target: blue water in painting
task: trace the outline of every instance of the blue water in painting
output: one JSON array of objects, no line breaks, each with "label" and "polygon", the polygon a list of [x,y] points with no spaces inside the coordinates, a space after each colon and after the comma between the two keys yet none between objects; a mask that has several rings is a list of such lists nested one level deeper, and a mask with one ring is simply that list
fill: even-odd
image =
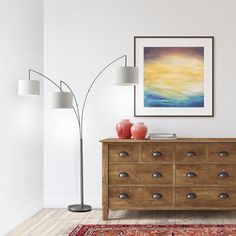
[{"label": "blue water in painting", "polygon": [[204,95],[190,96],[183,99],[176,99],[166,98],[150,92],[144,92],[144,107],[187,107],[191,108],[192,107],[204,107]]}]

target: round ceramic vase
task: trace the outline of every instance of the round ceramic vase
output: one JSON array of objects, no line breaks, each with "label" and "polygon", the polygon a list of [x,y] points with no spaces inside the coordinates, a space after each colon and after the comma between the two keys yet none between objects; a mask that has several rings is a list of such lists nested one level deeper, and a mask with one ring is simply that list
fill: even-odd
[{"label": "round ceramic vase", "polygon": [[122,139],[127,139],[131,138],[131,128],[133,125],[133,123],[128,120],[130,119],[124,119],[122,120],[118,123],[117,123],[116,127],[116,131],[119,138]]},{"label": "round ceramic vase", "polygon": [[147,133],[147,127],[143,124],[145,123],[142,122],[138,123],[132,126],[131,129],[131,133],[133,138],[139,140],[144,139]]}]

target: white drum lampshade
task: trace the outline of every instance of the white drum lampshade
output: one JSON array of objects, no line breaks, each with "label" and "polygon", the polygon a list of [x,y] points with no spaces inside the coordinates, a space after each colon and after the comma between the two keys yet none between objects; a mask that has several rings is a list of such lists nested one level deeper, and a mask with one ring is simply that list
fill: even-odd
[{"label": "white drum lampshade", "polygon": [[40,82],[36,80],[19,80],[18,83],[18,95],[23,96],[36,96],[40,95]]},{"label": "white drum lampshade", "polygon": [[128,66],[124,66],[126,67],[122,67],[118,68],[117,72],[117,76],[116,80],[117,80],[115,84],[118,85],[133,85],[138,84],[138,68],[136,67]]},{"label": "white drum lampshade", "polygon": [[49,94],[49,107],[52,108],[73,108],[73,97],[71,92],[64,92],[60,91],[62,92],[53,92]]}]

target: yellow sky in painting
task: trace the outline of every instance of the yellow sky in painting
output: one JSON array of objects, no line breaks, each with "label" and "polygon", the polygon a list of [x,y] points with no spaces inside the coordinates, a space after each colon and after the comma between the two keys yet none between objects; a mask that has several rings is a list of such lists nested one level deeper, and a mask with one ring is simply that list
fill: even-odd
[{"label": "yellow sky in painting", "polygon": [[175,98],[179,98],[184,97],[190,95],[196,95],[203,94],[204,90],[204,66],[202,58],[192,56],[190,55],[174,53],[175,54],[169,54],[159,58],[156,60],[145,60],[144,73],[144,82],[145,90],[155,92],[162,96]]}]

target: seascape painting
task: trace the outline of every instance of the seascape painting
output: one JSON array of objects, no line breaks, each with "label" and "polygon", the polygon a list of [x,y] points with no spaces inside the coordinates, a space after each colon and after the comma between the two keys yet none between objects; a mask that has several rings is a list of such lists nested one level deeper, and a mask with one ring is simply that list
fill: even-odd
[{"label": "seascape painting", "polygon": [[144,47],[144,107],[204,107],[204,47]]},{"label": "seascape painting", "polygon": [[149,116],[150,117],[214,117],[214,36],[134,36],[134,65],[138,67],[139,75],[139,82],[134,89],[134,115],[141,117]]}]

